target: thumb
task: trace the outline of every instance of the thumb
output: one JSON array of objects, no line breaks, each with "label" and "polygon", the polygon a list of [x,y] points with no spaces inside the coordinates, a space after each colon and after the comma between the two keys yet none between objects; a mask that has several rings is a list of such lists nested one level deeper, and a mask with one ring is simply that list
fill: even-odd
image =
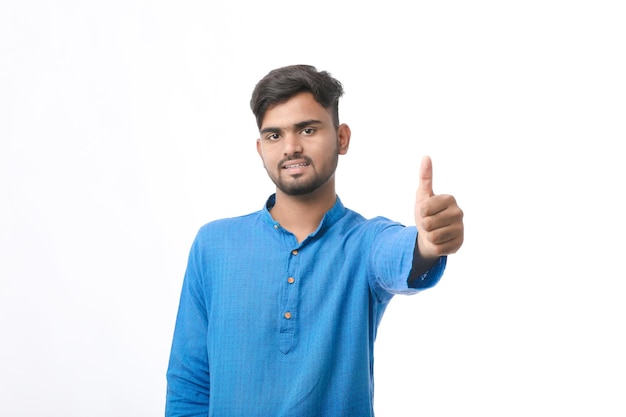
[{"label": "thumb", "polygon": [[434,195],[432,185],[432,162],[430,156],[424,156],[421,162],[419,178],[419,183],[416,195],[417,199],[422,199],[430,197]]}]

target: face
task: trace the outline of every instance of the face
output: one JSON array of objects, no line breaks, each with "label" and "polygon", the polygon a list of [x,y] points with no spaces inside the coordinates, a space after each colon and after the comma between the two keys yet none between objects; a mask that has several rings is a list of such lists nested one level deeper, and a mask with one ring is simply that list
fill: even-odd
[{"label": "face", "polygon": [[257,149],[269,176],[280,192],[292,196],[300,196],[310,194],[321,189],[328,188],[334,193],[334,175],[338,161],[338,156],[347,153],[351,131],[347,125],[334,126],[331,114],[317,102],[309,92],[297,94],[286,102],[269,108],[265,114],[260,131],[260,137],[257,141]]}]

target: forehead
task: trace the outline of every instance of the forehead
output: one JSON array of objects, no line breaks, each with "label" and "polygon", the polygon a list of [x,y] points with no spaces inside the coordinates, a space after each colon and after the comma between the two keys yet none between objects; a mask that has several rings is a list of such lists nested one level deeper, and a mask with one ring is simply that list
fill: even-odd
[{"label": "forehead", "polygon": [[332,118],[330,112],[318,103],[310,92],[303,92],[292,97],[288,100],[282,103],[277,104],[268,108],[263,118],[261,129],[272,127],[278,127],[287,128],[305,120],[309,120],[313,119],[321,121],[323,123],[332,123]]}]

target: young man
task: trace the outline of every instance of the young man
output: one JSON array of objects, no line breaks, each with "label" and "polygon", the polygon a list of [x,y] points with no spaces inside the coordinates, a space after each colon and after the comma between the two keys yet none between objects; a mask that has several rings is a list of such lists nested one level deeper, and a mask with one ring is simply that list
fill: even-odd
[{"label": "young man", "polygon": [[452,195],[433,195],[431,162],[427,156],[422,162],[415,206],[415,227],[407,227],[382,217],[367,220],[343,206],[335,191],[335,172],[339,156],[347,153],[351,136],[350,127],[339,123],[338,102],[343,92],[342,85],[329,74],[310,66],[296,65],[273,70],[256,85],[250,102],[260,133],[256,148],[276,189],[260,211],[244,216],[210,222],[199,230],[192,246],[182,291],[167,376],[166,416],[270,417],[373,416],[373,349],[377,328],[386,307],[395,294],[412,294],[437,284],[444,270],[448,254],[456,253],[463,241],[463,214]]}]

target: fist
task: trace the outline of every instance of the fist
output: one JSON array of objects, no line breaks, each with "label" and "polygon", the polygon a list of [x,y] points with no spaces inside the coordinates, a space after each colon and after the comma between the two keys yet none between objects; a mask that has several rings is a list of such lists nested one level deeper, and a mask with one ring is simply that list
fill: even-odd
[{"label": "fist", "polygon": [[426,155],[421,161],[419,184],[416,194],[415,209],[415,221],[418,231],[418,248],[421,256],[425,259],[431,259],[457,252],[463,242],[464,236],[463,213],[452,195],[435,195],[432,186],[432,160]]}]

